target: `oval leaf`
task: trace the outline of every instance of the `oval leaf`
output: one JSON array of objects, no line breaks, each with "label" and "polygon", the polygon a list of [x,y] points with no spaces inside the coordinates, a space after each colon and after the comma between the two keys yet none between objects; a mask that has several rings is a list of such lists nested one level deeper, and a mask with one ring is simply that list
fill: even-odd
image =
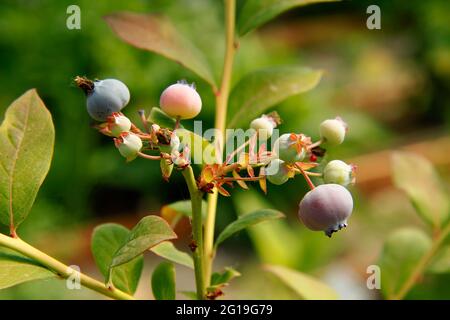
[{"label": "oval leaf", "polygon": [[444,247],[440,249],[440,250],[436,256],[432,261],[430,264],[429,268],[426,270],[432,273],[449,273],[450,271],[450,245],[448,245]]},{"label": "oval leaf", "polygon": [[238,21],[238,31],[240,35],[243,35],[276,17],[282,13],[293,8],[315,3],[326,2],[334,2],[340,0],[282,0],[284,1],[276,0],[246,0],[239,14]]},{"label": "oval leaf", "polygon": [[116,267],[130,261],[144,252],[156,245],[166,240],[177,239],[176,235],[164,219],[154,215],[149,215],[151,216],[144,217],[131,231],[124,243],[114,255],[111,263],[110,268]]},{"label": "oval leaf", "polygon": [[324,283],[310,276],[295,270],[290,269],[285,267],[273,265],[267,265],[263,268],[274,275],[297,294],[300,296],[298,297],[308,300],[333,300],[338,298],[338,294],[334,290]]},{"label": "oval leaf", "polygon": [[215,81],[207,61],[202,52],[180,33],[167,18],[156,15],[149,15],[124,12],[109,15],[104,18],[116,34],[124,41],[138,48],[143,49],[157,53],[169,59],[173,60],[196,73],[215,88]]},{"label": "oval leaf", "polygon": [[14,252],[2,249],[0,253],[0,289],[11,287],[26,282],[36,280],[57,277],[54,273],[31,260]]},{"label": "oval leaf", "polygon": [[241,274],[236,270],[230,267],[226,267],[224,271],[222,273],[218,272],[213,273],[211,277],[211,286],[225,286],[234,278],[241,276]]},{"label": "oval leaf", "polygon": [[166,241],[157,245],[150,249],[152,252],[161,257],[189,268],[194,269],[193,259],[190,255],[185,252],[179,250],[174,246],[172,242]]},{"label": "oval leaf", "polygon": [[54,139],[54,128],[51,116],[49,112],[35,90],[28,91],[11,104],[7,111],[3,122],[0,128],[0,222],[8,226],[13,230],[26,218],[35,200],[37,193],[49,170],[53,153]]},{"label": "oval leaf", "polygon": [[[96,227],[93,233],[91,244],[91,248],[95,262],[101,273],[107,278],[108,276],[110,266],[114,255],[117,251],[126,241],[130,233],[128,229],[118,224],[108,223]],[[143,255],[140,255],[132,260],[113,269],[112,272],[112,282],[115,287],[130,294],[134,294],[137,288],[143,267]]]},{"label": "oval leaf", "polygon": [[153,294],[156,300],[175,300],[176,293],[175,276],[175,269],[173,264],[169,262],[161,262],[155,269],[152,275],[151,282]]},{"label": "oval leaf", "polygon": [[222,232],[218,237],[215,244],[216,247],[225,240],[235,233],[244,229],[248,227],[264,221],[269,220],[284,218],[284,214],[276,210],[270,209],[262,209],[239,217],[238,219],[228,225]]},{"label": "oval leaf", "polygon": [[228,122],[228,128],[246,127],[253,119],[258,117],[268,109],[276,104],[281,102],[289,97],[311,90],[319,83],[323,71],[293,66],[283,66],[281,67],[274,67],[258,70],[243,77],[233,89],[230,96],[230,105],[228,113],[231,117]]},{"label": "oval leaf", "polygon": [[[275,220],[270,223],[264,223],[250,227],[247,231],[250,238],[259,258],[265,263],[272,264],[280,264],[289,266],[293,266],[297,264],[297,255],[300,251],[298,239],[298,234],[291,227],[288,222],[284,220]],[[270,208],[271,204],[264,196],[254,190],[249,190],[244,192],[238,192],[234,193],[232,198],[235,209],[239,216],[244,216],[256,209],[261,209]],[[291,244],[288,246],[284,245],[287,243]]]},{"label": "oval leaf", "polygon": [[432,226],[436,227],[440,227],[443,222],[447,220],[449,211],[449,198],[442,186],[439,178],[431,163],[424,158],[415,154],[406,152],[395,152],[392,158],[392,171],[394,184],[405,192],[421,217]]},{"label": "oval leaf", "polygon": [[389,236],[384,245],[382,253],[380,257],[379,265],[381,270],[381,289],[386,297],[392,298],[400,291],[402,287],[411,275],[419,262],[430,249],[432,244],[430,238],[422,230],[411,228],[405,228],[397,230]]},{"label": "oval leaf", "polygon": [[[170,223],[172,227],[176,225],[181,217],[186,216],[184,217],[192,218],[192,205],[190,200],[182,200],[166,205],[161,208],[161,215],[164,219]],[[203,221],[206,217],[207,211],[207,202],[204,200],[202,200],[202,213]]]}]

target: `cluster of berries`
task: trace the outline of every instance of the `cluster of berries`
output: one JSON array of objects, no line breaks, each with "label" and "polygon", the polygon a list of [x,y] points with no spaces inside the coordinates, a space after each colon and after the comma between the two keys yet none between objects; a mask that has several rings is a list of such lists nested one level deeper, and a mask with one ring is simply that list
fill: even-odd
[{"label": "cluster of berries", "polygon": [[[275,142],[272,149],[276,157],[271,161],[266,170],[268,181],[276,185],[282,185],[298,173],[302,173],[307,180],[312,190],[305,195],[299,205],[298,217],[310,230],[323,230],[329,237],[333,233],[347,226],[347,220],[353,210],[353,201],[350,193],[345,187],[354,182],[354,173],[355,167],[340,160],[330,161],[325,167],[322,174],[309,172],[304,169],[317,166],[317,155],[324,155],[324,150],[319,147],[323,142],[329,145],[338,145],[343,142],[347,131],[347,125],[341,118],[324,120],[319,127],[321,139],[317,143],[312,143],[311,138],[303,134],[289,133],[281,135]],[[269,116],[265,115],[253,121],[250,126],[265,138],[270,137],[277,123]],[[325,184],[315,187],[309,178],[309,174],[322,176]],[[307,157],[309,162],[304,162]]]},{"label": "cluster of berries", "polygon": [[[275,142],[271,152],[259,152],[258,155],[266,160],[256,164],[261,168],[259,177],[254,177],[252,165],[247,161],[230,164],[226,161],[223,165],[216,164],[204,167],[198,182],[199,189],[209,193],[216,186],[222,194],[229,195],[221,184],[235,182],[244,187],[246,181],[260,180],[260,186],[266,180],[276,185],[281,185],[297,174],[302,174],[309,184],[312,190],[307,193],[300,202],[298,217],[310,230],[323,231],[329,236],[347,225],[347,220],[353,210],[353,201],[350,193],[345,187],[354,181],[354,167],[339,160],[330,161],[321,173],[307,171],[318,166],[317,157],[323,156],[324,150],[319,146],[323,143],[330,145],[337,145],[343,143],[347,130],[347,125],[339,118],[322,121],[320,128],[321,140],[312,143],[311,138],[303,134],[289,133],[281,135]],[[182,169],[190,164],[185,154],[189,152],[174,131],[153,124],[148,129],[144,119],[146,133],[137,128],[121,111],[129,102],[130,94],[125,84],[115,79],[93,81],[82,77],[76,77],[75,82],[87,95],[87,111],[93,119],[102,123],[98,127],[101,132],[112,137],[121,155],[129,161],[139,156],[153,160],[160,160],[163,178],[168,180],[174,165]],[[170,86],[163,91],[160,98],[160,108],[169,116],[176,119],[177,125],[181,119],[191,119],[198,115],[202,106],[202,101],[194,86],[183,81]],[[249,124],[255,132],[254,138],[267,141],[281,121],[276,113],[260,116]],[[322,176],[325,184],[315,187],[308,176]],[[243,178],[237,174],[244,167],[251,177]],[[143,150],[158,150],[160,155],[154,156],[143,153]],[[235,154],[248,144],[253,145],[250,138],[245,145],[235,150]],[[234,177],[225,177],[230,171]]]}]

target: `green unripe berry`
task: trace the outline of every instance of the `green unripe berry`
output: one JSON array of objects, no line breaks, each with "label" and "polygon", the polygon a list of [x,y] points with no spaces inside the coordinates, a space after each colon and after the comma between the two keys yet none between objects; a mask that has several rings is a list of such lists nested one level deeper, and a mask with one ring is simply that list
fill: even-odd
[{"label": "green unripe berry", "polygon": [[334,119],[330,119],[323,121],[320,125],[320,134],[322,139],[331,145],[337,145],[341,144],[344,140],[347,130],[347,126],[345,122],[339,118]]},{"label": "green unripe berry", "polygon": [[305,141],[306,137],[301,134],[288,133],[282,135],[275,141],[273,149],[278,155],[279,159],[289,163],[297,162],[303,160],[306,154]]},{"label": "green unripe berry", "polygon": [[111,135],[118,138],[121,133],[130,131],[131,127],[131,122],[127,117],[122,114],[118,113],[113,113],[112,115],[108,117],[107,122],[108,120],[108,128],[110,129]]},{"label": "green unripe berry", "polygon": [[353,166],[349,165],[344,162],[340,160],[331,160],[325,167],[323,173],[324,182],[328,184],[338,184],[344,186],[346,186],[353,182]]},{"label": "green unripe berry", "polygon": [[130,132],[123,132],[119,137],[114,140],[115,144],[119,151],[121,155],[127,159],[128,162],[136,158],[143,146],[142,141],[138,136]]},{"label": "green unripe berry", "polygon": [[267,180],[273,184],[277,185],[281,185],[288,181],[288,180],[292,175],[290,170],[284,161],[283,161],[279,159],[275,159],[270,162],[270,163],[266,168]]},{"label": "green unripe berry", "polygon": [[250,127],[256,131],[258,135],[258,137],[262,140],[266,140],[270,138],[272,136],[274,127],[276,126],[276,123],[268,117],[264,115],[259,118],[255,119],[251,122]]}]

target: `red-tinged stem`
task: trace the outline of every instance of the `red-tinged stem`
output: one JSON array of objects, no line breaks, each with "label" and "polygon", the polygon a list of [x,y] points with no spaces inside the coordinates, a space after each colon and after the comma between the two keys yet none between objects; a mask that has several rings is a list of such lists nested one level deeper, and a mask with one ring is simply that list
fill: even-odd
[{"label": "red-tinged stem", "polygon": [[301,166],[296,165],[296,166],[300,171],[302,175],[303,175],[311,190],[315,189],[315,187],[308,175],[302,167],[301,169]]},{"label": "red-tinged stem", "polygon": [[151,160],[161,160],[161,156],[156,156],[148,155],[144,153],[140,152],[138,152],[138,155],[139,157]]},{"label": "red-tinged stem", "polygon": [[261,177],[246,177],[234,178],[229,177],[220,179],[220,181],[228,182],[239,181],[256,181],[266,178],[263,176],[259,176]]},{"label": "red-tinged stem", "polygon": [[308,146],[309,151],[310,150],[316,147],[321,145],[323,142],[323,140],[321,139],[316,142]]},{"label": "red-tinged stem", "polygon": [[[231,153],[228,156],[225,162],[225,164],[228,164],[232,159],[232,158],[245,148],[246,146],[250,144],[251,140],[254,137],[252,136],[244,143],[236,149]],[[255,134],[256,136],[256,133]]]}]

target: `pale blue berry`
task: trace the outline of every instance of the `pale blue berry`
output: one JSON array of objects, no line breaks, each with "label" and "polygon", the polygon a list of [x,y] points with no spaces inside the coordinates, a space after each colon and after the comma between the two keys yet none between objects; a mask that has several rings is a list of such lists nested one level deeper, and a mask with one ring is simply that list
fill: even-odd
[{"label": "pale blue berry", "polygon": [[90,116],[95,120],[100,121],[104,121],[114,112],[118,112],[124,108],[128,103],[130,99],[130,93],[126,85],[121,81],[114,79],[97,80],[93,82],[93,89],[87,92],[87,110]]},{"label": "pale blue berry", "polygon": [[353,200],[349,191],[343,186],[336,184],[323,184],[308,192],[300,202],[298,214],[299,218],[305,226],[314,231],[324,231],[326,235],[330,237],[332,233],[337,231],[347,226],[347,220],[351,215],[353,207]]}]

